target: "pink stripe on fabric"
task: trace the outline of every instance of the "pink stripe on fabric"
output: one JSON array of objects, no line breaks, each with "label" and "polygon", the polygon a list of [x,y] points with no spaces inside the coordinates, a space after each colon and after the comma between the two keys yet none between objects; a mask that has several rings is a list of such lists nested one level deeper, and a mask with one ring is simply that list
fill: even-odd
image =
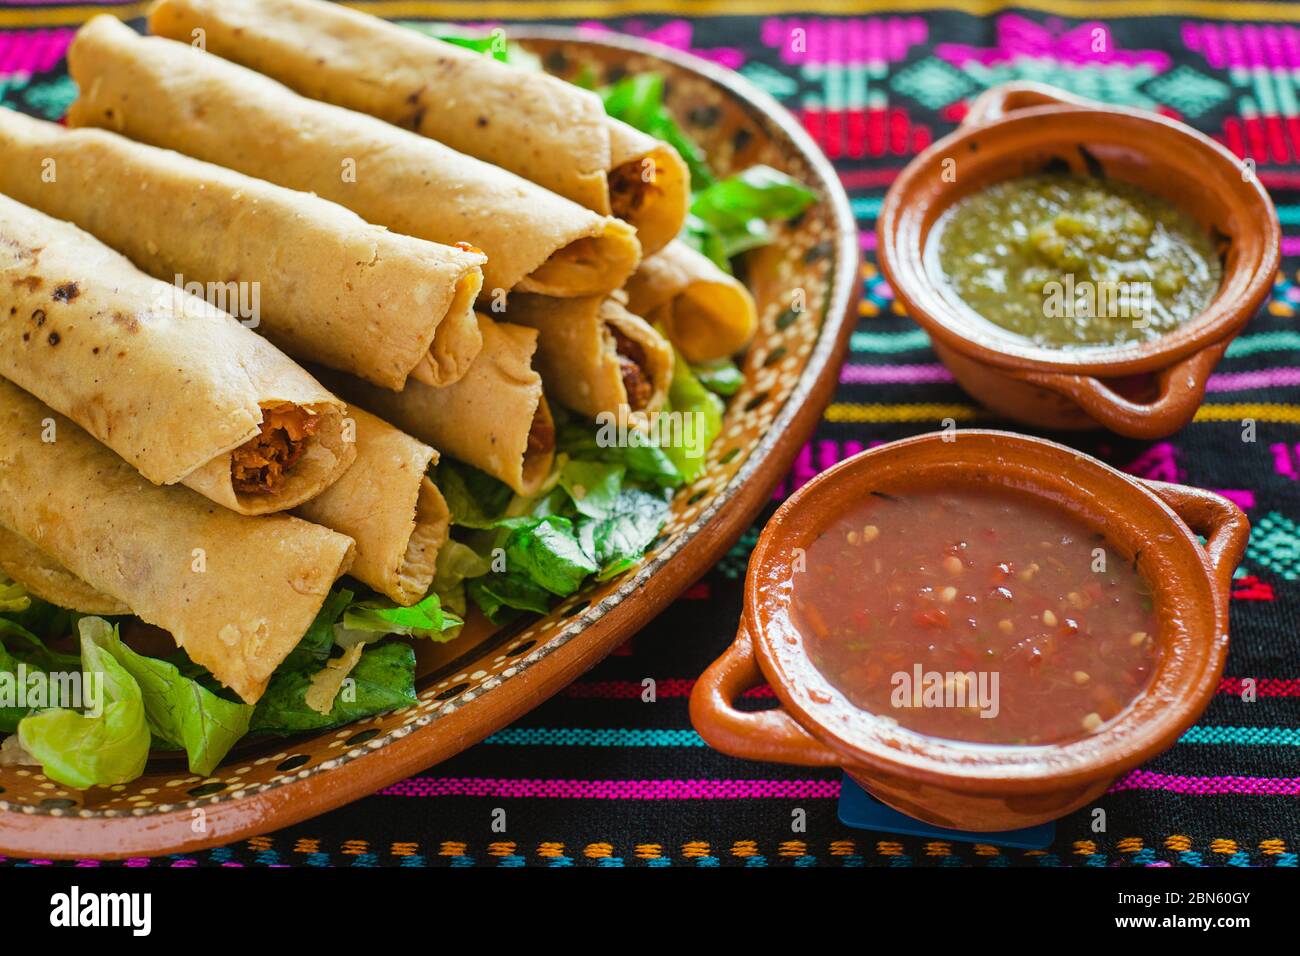
[{"label": "pink stripe on fabric", "polygon": [[948,383],[953,382],[953,375],[943,366],[938,364],[886,365],[846,365],[841,370],[840,384],[915,384]]},{"label": "pink stripe on fabric", "polygon": [[76,30],[68,28],[56,28],[27,31],[20,31],[0,33],[0,74],[28,74],[50,70],[63,58]]},{"label": "pink stripe on fabric", "polygon": [[1108,788],[1110,793],[1138,790],[1159,790],[1187,795],[1201,795],[1300,796],[1300,778],[1276,778],[1233,776],[1216,776],[1202,777],[1162,774],[1142,770],[1134,770]]},{"label": "pink stripe on fabric", "polygon": [[719,800],[752,799],[831,799],[840,796],[840,782],[835,780],[565,780],[430,777],[414,777],[380,790],[380,795],[409,797],[464,796],[481,797],[618,800]]},{"label": "pink stripe on fabric", "polygon": [[1272,387],[1291,387],[1300,385],[1300,368],[1292,367],[1277,367],[1269,369],[1231,373],[1223,373],[1210,376],[1207,383],[1207,392],[1220,392]]}]

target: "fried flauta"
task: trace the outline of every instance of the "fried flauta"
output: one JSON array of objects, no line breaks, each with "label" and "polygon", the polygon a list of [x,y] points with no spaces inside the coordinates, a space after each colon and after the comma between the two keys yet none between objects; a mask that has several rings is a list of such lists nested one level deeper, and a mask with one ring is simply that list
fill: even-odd
[{"label": "fried flauta", "polygon": [[0,109],[0,192],[89,232],[156,278],[198,285],[209,300],[238,316],[289,354],[355,374],[385,387],[399,389],[410,375],[431,385],[449,384],[463,374],[481,344],[472,308],[482,283],[483,254],[389,232],[328,201],[96,129],[74,130]]},{"label": "fried flauta", "polygon": [[357,447],[357,460],[338,482],[295,510],[300,517],[350,536],[356,543],[356,555],[349,574],[405,607],[425,597],[433,581],[437,554],[449,536],[450,516],[445,500],[426,473],[439,457],[435,449],[353,405],[348,408]]},{"label": "fried flauta", "polygon": [[81,28],[68,53],[69,68],[82,93],[69,111],[68,125],[101,127],[340,203],[367,220],[403,234],[443,243],[469,242],[489,257],[483,268],[485,295],[516,289],[560,296],[594,294],[620,287],[639,261],[640,247],[633,228],[620,220],[592,212],[514,174],[367,115],[300,96],[278,82],[181,42],[142,37],[112,17],[100,16]]},{"label": "fried flauta", "polygon": [[675,148],[607,116],[598,95],[548,75],[522,69],[369,15],[320,0],[163,0],[151,10],[150,32],[189,44],[200,29],[208,51],[276,79],[306,96],[375,116],[510,171],[601,214],[611,214],[634,225],[646,256],[666,245],[682,228],[689,201],[689,171]]},{"label": "fried flauta", "polygon": [[231,510],[255,515],[294,507],[327,487],[350,466],[356,451],[341,435],[345,405],[276,347],[206,301],[140,272],[124,257],[76,227],[0,195],[0,373],[78,423],[156,484],[182,483]]},{"label": "fried flauta", "polygon": [[757,328],[757,315],[754,301],[747,288],[709,259],[681,241],[674,241],[659,253],[645,259],[626,287],[629,308],[662,330],[689,362],[700,363],[731,356],[749,344]]},{"label": "fried flauta", "polygon": [[591,418],[605,413],[615,415],[625,409],[634,421],[663,407],[671,383],[674,361],[670,344],[646,322],[626,309],[620,295],[562,299],[531,295],[513,295],[500,319],[538,329],[538,349],[535,361],[549,394],[565,406]]},{"label": "fried flauta", "polygon": [[142,620],[168,631],[189,656],[250,704],[260,697],[273,671],[303,637],[336,580],[351,564],[354,545],[349,537],[289,515],[243,516],[218,506],[185,488],[151,485],[133,467],[72,422],[9,382],[0,381],[0,433],[6,437],[0,456],[0,524],[92,589],[134,612]]},{"label": "fried flauta", "polygon": [[484,347],[464,377],[453,385],[435,389],[412,381],[398,394],[352,379],[324,372],[325,380],[342,394],[443,453],[466,462],[503,482],[520,495],[529,496],[536,493],[550,473],[555,457],[555,432],[541,377],[533,366],[538,334],[534,329],[493,321],[479,314]]}]

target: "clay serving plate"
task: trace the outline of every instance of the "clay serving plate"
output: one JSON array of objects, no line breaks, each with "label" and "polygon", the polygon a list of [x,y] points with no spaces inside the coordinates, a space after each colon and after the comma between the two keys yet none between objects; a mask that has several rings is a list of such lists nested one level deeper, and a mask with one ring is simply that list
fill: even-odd
[{"label": "clay serving plate", "polygon": [[[1227,650],[1229,585],[1250,531],[1246,517],[1229,501],[1206,491],[1132,478],[1063,445],[1003,432],[933,433],[885,445],[850,458],[814,479],[783,504],[761,535],[749,563],[743,617],[735,642],[703,674],[691,697],[691,719],[699,732],[715,749],[744,758],[801,765],[842,767],[877,798],[910,816],[937,825],[971,831],[1009,830],[1056,819],[1097,799],[1117,776],[1168,748],[1200,716],[1219,682]],[[792,569],[814,539],[843,509],[872,492],[906,494],[910,489],[975,485],[1007,486],[1067,509],[1106,537],[1109,550],[1133,561],[1153,590],[1160,650],[1150,685],[1129,708],[1091,737],[1037,747],[972,744],[923,736],[853,706],[813,665],[790,615]],[[775,689],[778,709],[744,712],[735,706],[743,691],[765,680]]]},{"label": "clay serving plate", "polygon": [[[711,567],[752,521],[814,428],[831,396],[853,323],[859,256],[854,220],[834,170],[793,117],[740,76],[693,57],[625,37],[555,29],[511,28],[510,37],[540,55],[547,69],[569,77],[586,68],[605,81],[629,72],[660,71],[667,78],[669,107],[722,175],[761,162],[788,172],[816,190],[821,199],[796,222],[783,225],[776,243],[745,258],[743,276],[759,304],[760,330],[744,360],[745,384],[729,405],[722,434],[710,450],[704,475],[677,494],[669,522],[640,567],[564,601],[548,616],[502,632],[473,619],[459,638],[442,646],[419,641],[418,705],[309,737],[247,741],[207,780],[188,773],[183,762],[154,761],[143,777],[127,785],[81,792],[61,787],[30,768],[0,767],[0,854],[53,857],[118,857],[192,851],[286,826],[351,801],[446,759],[489,735],[547,699],[622,643]],[[795,288],[807,295],[807,309],[791,308]]]},{"label": "clay serving plate", "polygon": [[[1133,438],[1168,436],[1191,420],[1203,397],[1206,380],[1230,342],[1264,302],[1278,268],[1280,227],[1273,204],[1253,173],[1222,146],[1184,124],[1153,113],[1092,102],[1042,84],[1018,82],[992,88],[977,98],[960,127],[915,158],[892,184],[878,219],[879,260],[883,272],[908,313],[930,333],[936,353],[968,392],[1000,415],[1038,427],[1057,429],[1105,428]],[[1076,174],[1108,177],[1131,182],[1180,206],[1216,238],[1224,268],[1221,289],[1202,314],[1156,340],[1117,346],[1063,349],[1041,347],[980,317],[942,288],[924,260],[928,236],[938,217],[956,201],[1001,180],[1066,168]]]}]

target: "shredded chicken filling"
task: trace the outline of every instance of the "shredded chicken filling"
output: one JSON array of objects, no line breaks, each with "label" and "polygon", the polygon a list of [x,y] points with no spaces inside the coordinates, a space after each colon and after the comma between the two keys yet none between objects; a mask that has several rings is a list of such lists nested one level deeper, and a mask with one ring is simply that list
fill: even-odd
[{"label": "shredded chicken filling", "polygon": [[653,177],[658,171],[657,166],[650,180],[645,178],[643,163],[639,161],[622,164],[608,173],[608,184],[612,214],[616,217],[626,221],[636,216],[648,202],[655,190]]},{"label": "shredded chicken filling", "polygon": [[653,395],[654,387],[645,370],[647,359],[645,349],[637,342],[633,340],[611,325],[610,330],[613,336],[623,384],[626,392],[628,404],[633,411],[642,410],[648,405]]},{"label": "shredded chicken filling", "polygon": [[553,449],[555,442],[555,434],[553,422],[545,415],[541,414],[539,409],[539,413],[534,415],[527,440],[526,454],[547,454]]},{"label": "shredded chicken filling", "polygon": [[264,417],[259,434],[236,449],[232,454],[232,482],[236,492],[246,494],[273,494],[280,490],[288,474],[305,452],[308,440],[318,431],[320,416],[297,406],[284,406],[263,410]]}]

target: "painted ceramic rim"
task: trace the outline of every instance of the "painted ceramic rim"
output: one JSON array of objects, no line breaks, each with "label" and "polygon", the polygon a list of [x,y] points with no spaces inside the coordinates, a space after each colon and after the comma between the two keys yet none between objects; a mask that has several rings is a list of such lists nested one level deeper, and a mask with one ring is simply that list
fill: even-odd
[{"label": "painted ceramic rim", "polygon": [[[755,122],[775,138],[786,140],[812,172],[835,229],[831,286],[818,338],[799,379],[767,432],[726,487],[673,543],[601,602],[588,608],[564,629],[475,692],[466,692],[433,714],[351,748],[345,754],[297,772],[291,780],[133,812],[43,809],[0,801],[0,852],[17,856],[122,858],[202,850],[295,824],[372,793],[467,749],[556,693],[666,607],[716,561],[760,511],[831,400],[856,317],[855,299],[860,259],[855,218],[835,168],[795,118],[773,98],[733,72],[686,53],[635,38],[566,28],[512,26],[509,39],[605,47],[660,60],[712,83],[739,102]],[[204,811],[205,831],[193,834],[190,824],[196,810]],[[658,589],[634,601],[626,600],[644,590],[653,576]],[[443,724],[439,735],[420,733],[436,723]],[[598,657],[582,653],[595,645]]]},{"label": "painted ceramic rim", "polygon": [[[1195,653],[1184,657],[1164,655],[1153,681],[1118,717],[1092,737],[1034,747],[991,745],[931,737],[893,725],[869,713],[854,737],[841,733],[817,718],[814,700],[843,697],[805,657],[797,675],[788,673],[772,648],[783,640],[780,628],[771,626],[758,595],[765,568],[781,552],[780,531],[818,494],[827,494],[836,483],[858,487],[864,460],[946,440],[940,431],[916,436],[864,451],[820,474],[784,502],[753,551],[745,585],[745,624],[736,640],[751,640],[756,660],[786,712],[815,739],[842,756],[840,766],[868,780],[875,772],[925,782],[957,791],[1026,793],[1048,791],[1114,777],[1171,746],[1208,704],[1218,684],[1227,651],[1227,595],[1195,533],[1171,506],[1138,480],[1101,461],[1065,445],[1007,431],[960,430],[952,455],[953,463],[960,462],[962,442],[974,438],[1018,444],[1028,453],[1036,450],[1068,457],[1104,480],[1122,482],[1162,518],[1171,535],[1155,549],[1184,548],[1195,556],[1204,578],[1194,583],[1214,605],[1210,610],[1216,634],[1188,634],[1186,641]],[[1150,702],[1158,675],[1164,670],[1189,682],[1191,693],[1171,705]],[[1194,582],[1175,581],[1162,586],[1191,594]],[[1087,497],[1090,488],[1076,484],[1078,497]]]},{"label": "painted ceramic rim", "polygon": [[907,227],[908,249],[899,243],[909,211],[902,206],[913,182],[936,156],[955,155],[973,138],[1050,116],[1072,113],[1100,114],[1120,117],[1181,138],[1212,161],[1240,170],[1237,158],[1225,147],[1188,125],[1152,112],[1089,101],[1041,84],[1013,83],[1005,88],[1035,87],[1061,94],[1062,102],[1015,109],[986,122],[963,125],[931,145],[908,164],[893,183],[884,200],[877,224],[879,265],[894,290],[907,304],[909,314],[945,345],[977,361],[994,366],[1048,372],[1114,376],[1158,370],[1236,335],[1268,297],[1280,263],[1280,226],[1272,199],[1257,178],[1252,181],[1260,229],[1271,233],[1263,256],[1256,261],[1238,264],[1252,272],[1243,294],[1230,303],[1219,293],[1201,314],[1152,341],[1118,346],[1098,346],[1066,351],[1027,344],[1020,347],[1009,334],[980,336],[978,325],[937,286],[925,265],[926,249],[909,248],[915,230]]}]

